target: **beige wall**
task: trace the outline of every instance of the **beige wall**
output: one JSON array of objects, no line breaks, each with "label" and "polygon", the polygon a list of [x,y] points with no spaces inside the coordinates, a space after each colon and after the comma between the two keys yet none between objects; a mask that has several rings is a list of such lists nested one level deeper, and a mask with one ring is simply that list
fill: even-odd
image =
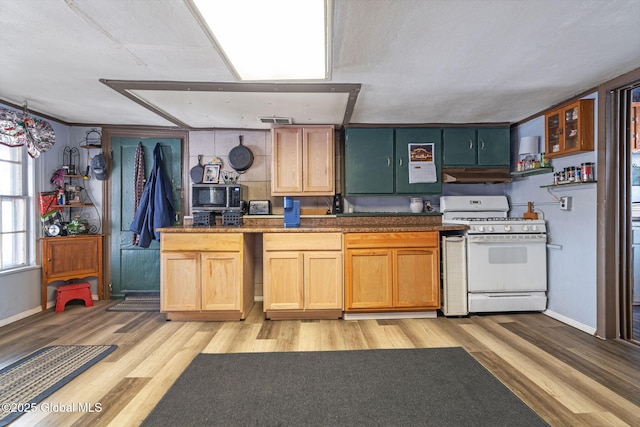
[{"label": "beige wall", "polygon": [[[239,182],[247,187],[248,193],[245,197],[246,201],[255,200],[271,200],[273,214],[282,214],[283,197],[274,197],[270,196],[271,158],[271,134],[269,130],[210,130],[206,131],[189,131],[189,145],[186,151],[189,161],[189,169],[198,164],[198,154],[203,156],[203,163],[207,163],[216,157],[222,160],[222,170],[233,170],[228,163],[228,153],[239,144],[239,136],[243,135],[243,145],[252,151],[254,158],[252,165],[246,172],[240,176]],[[255,275],[256,291],[256,297],[262,297],[262,240],[261,236],[256,239],[255,247],[256,265]],[[297,197],[301,202],[301,209],[329,209],[333,200],[329,197]],[[336,133],[336,191],[340,193],[341,183],[341,140]],[[190,188],[184,196],[188,214],[192,213],[190,207],[191,201]]]}]

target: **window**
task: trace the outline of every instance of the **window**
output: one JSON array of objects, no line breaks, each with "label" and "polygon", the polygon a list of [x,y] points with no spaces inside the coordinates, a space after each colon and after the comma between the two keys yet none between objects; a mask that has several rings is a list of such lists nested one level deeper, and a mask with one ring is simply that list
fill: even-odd
[{"label": "window", "polygon": [[30,211],[29,180],[28,176],[30,163],[24,147],[11,147],[0,145],[0,272],[29,265],[29,245],[28,240]]}]

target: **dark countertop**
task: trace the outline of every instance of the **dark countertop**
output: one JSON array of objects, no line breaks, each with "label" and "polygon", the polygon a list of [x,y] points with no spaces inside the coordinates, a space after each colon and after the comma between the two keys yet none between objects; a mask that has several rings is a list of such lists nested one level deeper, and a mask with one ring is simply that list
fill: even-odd
[{"label": "dark countertop", "polygon": [[407,212],[366,212],[346,213],[336,214],[336,217],[403,217],[414,216],[418,217],[423,216],[442,216],[441,212],[434,211],[432,212],[413,213]]},{"label": "dark countertop", "polygon": [[456,231],[469,229],[467,225],[453,224],[442,225],[441,215],[414,215],[393,216],[381,215],[366,216],[356,215],[337,216],[333,215],[301,217],[301,223],[299,227],[284,228],[282,216],[243,216],[243,226],[221,226],[218,218],[214,227],[194,227],[190,225],[159,228],[158,231],[168,233],[301,233],[305,232],[318,233],[381,232]]},{"label": "dark countertop", "polygon": [[248,226],[218,226],[210,227],[178,226],[159,228],[158,231],[162,233],[305,233],[330,233],[334,232],[338,233],[363,232],[408,232],[431,231],[456,231],[469,229],[464,225],[399,225],[395,226],[391,225],[382,226],[344,226],[340,227],[336,226],[292,227],[285,228],[284,226]]}]

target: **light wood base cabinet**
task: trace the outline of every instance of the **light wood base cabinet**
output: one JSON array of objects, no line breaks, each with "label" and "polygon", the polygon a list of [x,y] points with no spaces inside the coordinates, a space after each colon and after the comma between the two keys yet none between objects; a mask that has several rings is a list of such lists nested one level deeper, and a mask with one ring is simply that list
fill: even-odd
[{"label": "light wood base cabinet", "polygon": [[167,314],[167,320],[239,320],[245,318],[253,304],[254,289],[253,270],[253,235],[238,233],[164,233],[161,238],[161,311]]},{"label": "light wood base cabinet", "polygon": [[344,234],[345,260],[345,312],[408,311],[434,310],[440,308],[440,275],[439,232],[400,232],[398,233],[348,233]]},{"label": "light wood base cabinet", "polygon": [[263,235],[264,310],[268,319],[297,318],[338,318],[342,316],[343,306],[343,271],[342,238],[340,233],[318,233],[290,234],[268,233]]}]

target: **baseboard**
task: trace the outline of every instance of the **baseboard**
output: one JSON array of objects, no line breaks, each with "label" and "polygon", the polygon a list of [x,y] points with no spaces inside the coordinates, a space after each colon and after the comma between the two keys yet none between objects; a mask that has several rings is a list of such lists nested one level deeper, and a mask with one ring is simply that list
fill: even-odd
[{"label": "baseboard", "polygon": [[412,312],[380,312],[358,313],[344,313],[343,320],[377,320],[384,319],[388,320],[393,319],[437,318],[437,311],[433,310],[434,311]]},{"label": "baseboard", "polygon": [[42,311],[42,308],[39,306],[32,309],[22,312],[10,317],[3,319],[0,320],[0,327],[7,325],[22,319],[38,313]]},{"label": "baseboard", "polygon": [[563,315],[547,309],[543,313],[548,316],[575,328],[591,335],[595,336],[596,332],[596,328],[583,324]]}]

